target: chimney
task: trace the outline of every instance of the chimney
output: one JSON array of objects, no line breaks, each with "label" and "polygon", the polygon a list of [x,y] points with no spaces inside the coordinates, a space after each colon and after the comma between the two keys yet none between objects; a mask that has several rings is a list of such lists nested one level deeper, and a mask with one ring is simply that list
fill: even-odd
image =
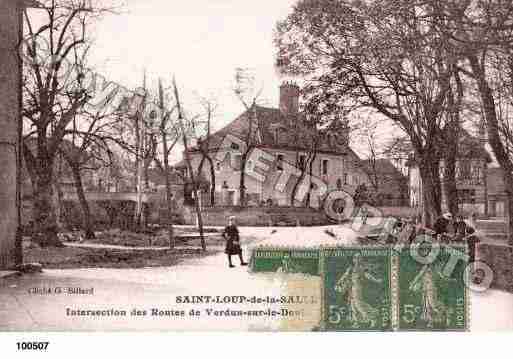
[{"label": "chimney", "polygon": [[297,114],[299,109],[299,103],[300,89],[298,85],[292,82],[284,82],[280,87],[280,102],[279,106],[281,112],[285,115]]}]

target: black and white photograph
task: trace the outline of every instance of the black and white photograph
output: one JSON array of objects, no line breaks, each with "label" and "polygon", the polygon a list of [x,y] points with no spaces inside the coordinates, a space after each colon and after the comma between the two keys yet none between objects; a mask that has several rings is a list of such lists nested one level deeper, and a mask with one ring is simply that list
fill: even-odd
[{"label": "black and white photograph", "polygon": [[0,334],[24,333],[11,347],[15,352],[48,351],[49,342],[40,333],[82,333],[87,344],[87,333],[249,332],[298,333],[328,332],[343,339],[347,332],[394,336],[419,334],[513,332],[513,1],[493,0],[189,0],[0,0]]}]

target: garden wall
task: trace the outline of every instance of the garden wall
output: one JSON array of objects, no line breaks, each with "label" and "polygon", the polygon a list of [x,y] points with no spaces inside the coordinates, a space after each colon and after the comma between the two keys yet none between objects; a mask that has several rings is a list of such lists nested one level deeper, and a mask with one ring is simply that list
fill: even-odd
[{"label": "garden wall", "polygon": [[479,245],[478,254],[479,259],[489,265],[493,271],[494,275],[494,279],[491,285],[492,288],[507,291],[513,293],[513,247],[505,244],[492,244],[484,243]]},{"label": "garden wall", "polygon": [[[237,216],[237,225],[248,226],[295,226],[299,224],[303,226],[324,225],[332,223],[326,215],[322,212],[311,208],[289,207],[251,207],[229,206],[203,207],[203,221],[205,225],[216,226],[223,226],[227,224],[227,221],[230,216]],[[184,207],[184,219],[186,224],[196,224],[196,215],[193,207]]]}]

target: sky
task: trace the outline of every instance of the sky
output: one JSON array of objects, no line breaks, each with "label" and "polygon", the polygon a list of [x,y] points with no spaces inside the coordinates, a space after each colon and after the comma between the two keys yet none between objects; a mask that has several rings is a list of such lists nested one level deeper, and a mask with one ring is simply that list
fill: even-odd
[{"label": "sky", "polygon": [[[285,19],[297,0],[193,0],[181,1],[159,0],[125,0],[118,14],[105,15],[94,28],[94,42],[89,54],[90,67],[110,80],[131,89],[140,88],[146,71],[148,87],[156,91],[158,78],[162,77],[165,87],[171,85],[171,79],[175,76],[186,106],[190,113],[199,112],[198,96],[215,98],[218,106],[213,129],[220,129],[243,111],[244,107],[234,94],[235,72],[236,67],[251,68],[256,80],[256,86],[262,89],[261,103],[277,108],[279,100],[279,85],[287,79],[279,77],[275,69],[275,50],[273,36],[277,21]],[[353,143],[357,152],[361,154],[359,143]],[[179,160],[181,155],[179,150],[172,160]]]},{"label": "sky", "polygon": [[192,0],[184,1],[154,0],[127,0],[121,14],[106,17],[96,26],[95,43],[91,53],[91,59],[98,70],[112,80],[130,87],[140,86],[146,68],[149,83],[155,83],[159,76],[169,83],[174,74],[181,89],[189,95],[196,91],[202,96],[217,96],[221,105],[220,112],[228,120],[244,109],[233,94],[235,68],[240,67],[252,68],[263,91],[263,98],[272,105],[277,105],[280,80],[274,69],[273,31],[278,20],[285,18],[290,11],[295,0],[262,0],[258,1],[240,0]]},{"label": "sky", "polygon": [[221,128],[245,109],[233,93],[235,69],[241,67],[253,69],[258,85],[263,91],[261,97],[267,105],[278,106],[280,79],[274,68],[274,57],[273,32],[277,21],[286,18],[296,0],[194,0],[180,1],[158,0],[126,0],[120,14],[105,16],[95,28],[95,42],[90,54],[94,68],[109,79],[130,88],[141,86],[144,71],[146,71],[149,86],[156,86],[157,77],[162,77],[165,85],[169,86],[174,75],[192,113],[197,105],[197,95],[216,98],[219,105],[213,129]]}]

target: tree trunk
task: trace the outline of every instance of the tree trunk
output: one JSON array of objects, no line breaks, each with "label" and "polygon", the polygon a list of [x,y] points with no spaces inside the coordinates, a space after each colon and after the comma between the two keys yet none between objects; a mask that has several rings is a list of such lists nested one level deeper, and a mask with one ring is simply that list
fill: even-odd
[{"label": "tree trunk", "polygon": [[95,237],[92,218],[89,205],[85,196],[83,185],[81,177],[80,168],[75,164],[70,164],[70,166],[74,180],[75,186],[76,191],[80,206],[81,206],[83,214],[83,225],[86,239],[94,239]]},{"label": "tree trunk", "polygon": [[207,159],[209,163],[210,167],[211,182],[210,193],[210,200],[211,206],[215,206],[215,196],[216,180],[215,169],[213,160],[208,156],[207,155]]},{"label": "tree trunk", "polygon": [[493,91],[490,87],[487,81],[485,71],[479,62],[478,58],[473,54],[468,56],[469,61],[475,78],[483,106],[483,110],[486,123],[486,127],[490,145],[499,164],[503,171],[506,190],[508,212],[508,232],[509,236],[508,240],[509,244],[513,245],[513,221],[512,217],[513,199],[513,163],[509,157],[506,149],[501,139],[499,131],[499,119],[497,115]]},{"label": "tree trunk", "polygon": [[441,193],[439,173],[439,161],[428,155],[423,160],[422,158],[419,164],[419,168],[422,182],[422,208],[423,206],[422,221],[423,225],[432,229],[434,222],[441,214]]},{"label": "tree trunk", "polygon": [[162,136],[163,141],[164,157],[164,171],[166,194],[166,206],[167,210],[165,223],[168,230],[169,245],[172,250],[175,246],[175,242],[173,222],[173,212],[172,197],[173,197],[171,185],[169,175],[170,165],[169,167],[168,150],[167,139],[165,133]]},{"label": "tree trunk", "polygon": [[295,206],[295,199],[300,185],[303,181],[305,177],[306,173],[306,170],[301,170],[301,173],[294,185],[291,192],[290,201],[290,206],[293,207]]},{"label": "tree trunk", "polygon": [[506,189],[507,203],[506,202],[507,210],[507,219],[506,217],[508,228],[507,227],[508,244],[513,247],[513,176],[509,175],[504,174],[504,181]]},{"label": "tree trunk", "polygon": [[166,214],[166,224],[168,231],[168,237],[171,250],[175,247],[175,242],[173,222],[173,214],[172,197],[171,186],[169,181],[169,177],[167,175],[166,184],[166,205],[167,209]]},{"label": "tree trunk", "polygon": [[54,207],[53,206],[53,182],[51,165],[44,171],[38,171],[35,188],[34,189],[34,214],[35,234],[33,240],[43,247],[63,247],[62,243],[57,236],[58,230]]},{"label": "tree trunk", "polygon": [[[317,151],[314,151],[312,155],[312,157],[308,164],[309,168],[309,173],[310,179],[313,178],[313,165],[317,156]],[[305,207],[310,207],[311,202],[312,186],[311,179],[310,182],[307,194],[306,196]]]},{"label": "tree trunk", "polygon": [[[64,204],[64,195],[60,184],[59,181],[55,181],[55,185],[54,183],[55,188],[56,196],[54,196],[54,200],[56,212],[56,217],[57,227],[62,229],[64,225],[62,221]],[[61,175],[59,174],[58,179]]]},{"label": "tree trunk", "polygon": [[246,151],[241,157],[240,173],[239,194],[239,202],[240,206],[246,206],[246,197],[245,176],[245,172],[248,153],[250,151]]},{"label": "tree trunk", "polygon": [[443,155],[445,164],[443,189],[446,201],[448,211],[455,216],[459,211],[456,177],[456,164],[458,152],[461,125],[460,117],[461,107],[464,95],[463,84],[458,72],[455,70],[454,77],[456,83],[455,90],[451,87],[448,93],[447,99],[448,105],[448,117],[449,123],[445,129],[444,144],[445,150]]},{"label": "tree trunk", "polygon": [[456,162],[457,146],[453,146],[451,145],[446,152],[445,157],[444,181],[443,186],[444,193],[448,209],[448,211],[454,215],[456,215],[459,211],[456,180],[455,176],[456,172]]},{"label": "tree trunk", "polygon": [[293,208],[295,205],[295,200],[300,186],[306,177],[308,165],[311,161],[309,159],[305,159],[305,163],[303,164],[303,168],[300,169],[301,171],[299,178],[298,178],[293,187],[291,192],[290,203],[290,204]]}]

